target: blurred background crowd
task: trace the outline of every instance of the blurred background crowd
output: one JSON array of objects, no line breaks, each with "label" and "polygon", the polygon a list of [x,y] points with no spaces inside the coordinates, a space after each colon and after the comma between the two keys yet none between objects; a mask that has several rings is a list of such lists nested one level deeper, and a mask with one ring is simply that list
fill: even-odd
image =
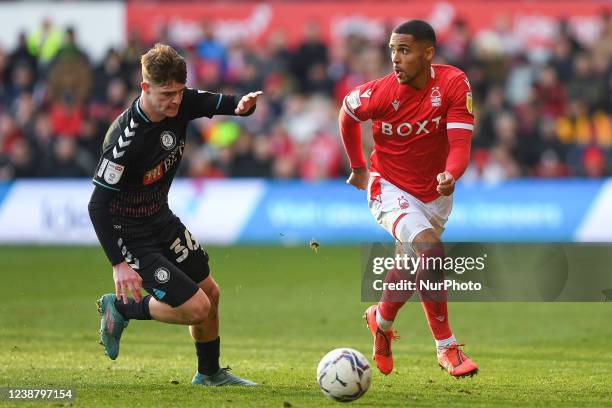
[{"label": "blurred background crowd", "polygon": [[[257,177],[315,180],[345,176],[348,168],[338,132],[337,117],[342,99],[353,87],[389,73],[391,66],[386,37],[376,41],[353,33],[329,44],[321,39],[319,26],[314,22],[305,27],[302,42],[290,47],[281,31],[270,34],[264,46],[252,47],[238,41],[223,44],[216,35],[213,21],[203,21],[199,40],[187,45],[177,44],[168,31],[161,33],[158,40],[176,46],[188,62],[188,86],[207,90],[240,94],[260,89],[265,92],[255,115],[245,119],[222,117],[193,121],[189,128],[188,144],[179,175],[194,177]],[[455,20],[449,33],[439,40],[436,63],[452,64],[464,70],[471,82],[477,124],[473,139],[471,164],[464,178],[470,180],[479,179],[493,182],[518,177],[600,177],[612,175],[612,17],[602,13],[602,28],[595,42],[580,43],[562,20],[552,46],[532,51],[513,34],[508,19],[500,15],[492,29],[474,35],[460,18]],[[143,43],[138,33],[133,31],[123,49],[110,49],[102,61],[92,61],[74,28],[55,26],[52,20],[44,20],[35,31],[21,33],[16,49],[0,49],[0,180],[28,177],[91,177],[97,164],[104,135],[110,123],[139,95],[140,74],[139,57],[153,44]],[[366,150],[371,147],[371,137],[364,137]]]}]

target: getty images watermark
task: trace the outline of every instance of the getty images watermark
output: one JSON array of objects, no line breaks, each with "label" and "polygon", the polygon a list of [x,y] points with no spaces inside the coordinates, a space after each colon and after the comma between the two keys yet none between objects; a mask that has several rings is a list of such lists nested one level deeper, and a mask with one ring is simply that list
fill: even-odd
[{"label": "getty images watermark", "polygon": [[413,292],[419,292],[421,298],[425,293],[433,299],[442,298],[452,301],[568,301],[577,302],[612,301],[612,243],[444,243],[436,255],[423,256],[415,254],[409,246],[401,245],[374,243],[362,245],[361,298],[364,302],[380,301],[384,294],[390,301],[406,301],[412,298]]},{"label": "getty images watermark", "polygon": [[[484,271],[487,254],[476,257],[428,257],[409,255],[405,253],[392,256],[377,256],[372,258],[372,273],[379,276],[387,273],[392,270],[397,272],[398,279],[391,280],[375,279],[372,283],[373,289],[377,291],[416,291],[438,291],[443,290],[466,291],[482,291],[482,283],[470,281],[464,282],[451,279],[438,280],[428,279],[416,279],[416,275],[419,270],[442,271],[446,274],[453,272],[459,275],[475,270]],[[407,279],[408,275],[414,279]]]}]

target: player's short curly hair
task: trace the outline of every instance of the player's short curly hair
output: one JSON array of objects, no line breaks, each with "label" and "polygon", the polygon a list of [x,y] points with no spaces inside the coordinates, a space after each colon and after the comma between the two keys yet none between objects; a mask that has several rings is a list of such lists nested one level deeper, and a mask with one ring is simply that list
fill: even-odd
[{"label": "player's short curly hair", "polygon": [[412,35],[416,41],[425,41],[431,43],[435,48],[436,44],[436,37],[435,32],[432,26],[426,22],[422,20],[411,20],[403,23],[397,26],[393,31],[393,33],[401,34],[405,34]]},{"label": "player's short curly hair", "polygon": [[143,80],[157,86],[163,86],[173,81],[183,84],[186,83],[187,70],[184,58],[178,54],[176,50],[170,46],[162,43],[158,43],[141,57],[141,64]]}]

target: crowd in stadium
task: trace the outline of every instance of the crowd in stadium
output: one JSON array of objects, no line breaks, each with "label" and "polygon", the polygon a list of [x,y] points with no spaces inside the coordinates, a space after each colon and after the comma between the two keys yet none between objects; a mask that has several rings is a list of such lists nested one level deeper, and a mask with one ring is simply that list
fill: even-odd
[{"label": "crowd in stadium", "polygon": [[[320,29],[314,22],[305,28],[302,44],[290,48],[281,32],[271,33],[264,47],[253,47],[241,42],[223,44],[216,38],[212,22],[203,22],[201,40],[188,46],[175,43],[168,33],[161,33],[159,40],[176,46],[188,61],[188,86],[234,94],[264,90],[255,114],[248,118],[219,117],[193,121],[180,175],[194,177],[259,177],[313,180],[346,176],[347,166],[338,131],[337,116],[342,99],[353,87],[391,72],[387,37],[376,42],[354,33],[330,45],[321,40]],[[491,30],[474,35],[461,20],[455,21],[449,33],[439,40],[436,62],[456,65],[466,72],[473,90],[477,125],[473,136],[471,165],[463,178],[470,180],[479,179],[493,182],[516,177],[600,177],[612,174],[612,18],[602,15],[602,27],[596,41],[588,44],[579,42],[562,20],[556,38],[547,49],[532,50],[515,37],[506,19],[500,18]],[[47,19],[35,31],[22,33],[15,49],[0,49],[0,180],[28,177],[92,177],[106,130],[113,119],[139,95],[140,74],[139,57],[152,44],[144,44],[134,32],[122,49],[110,49],[102,62],[92,61],[73,27],[57,27]]]}]

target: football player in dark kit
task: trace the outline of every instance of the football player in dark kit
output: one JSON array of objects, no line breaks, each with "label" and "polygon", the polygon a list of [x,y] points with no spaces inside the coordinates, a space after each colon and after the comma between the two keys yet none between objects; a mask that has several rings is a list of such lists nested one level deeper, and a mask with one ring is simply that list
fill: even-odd
[{"label": "football player in dark kit", "polygon": [[[237,377],[219,365],[220,346],[218,313],[219,287],[209,272],[208,255],[168,206],[168,192],[182,157],[188,121],[200,117],[218,115],[251,115],[261,92],[253,92],[241,97],[214,93],[186,88],[186,62],[171,46],[157,44],[141,57],[142,72],[141,95],[110,126],[103,144],[103,152],[93,180],[95,187],[89,205],[89,214],[99,240],[112,266],[116,293],[104,295],[98,302],[98,310],[101,316],[100,336],[107,355],[114,360],[118,357],[121,334],[131,319],[148,320],[187,325],[195,343],[198,367],[192,383],[211,386],[232,385],[253,386],[254,382]],[[145,288],[149,295],[142,297],[140,289]]]}]

